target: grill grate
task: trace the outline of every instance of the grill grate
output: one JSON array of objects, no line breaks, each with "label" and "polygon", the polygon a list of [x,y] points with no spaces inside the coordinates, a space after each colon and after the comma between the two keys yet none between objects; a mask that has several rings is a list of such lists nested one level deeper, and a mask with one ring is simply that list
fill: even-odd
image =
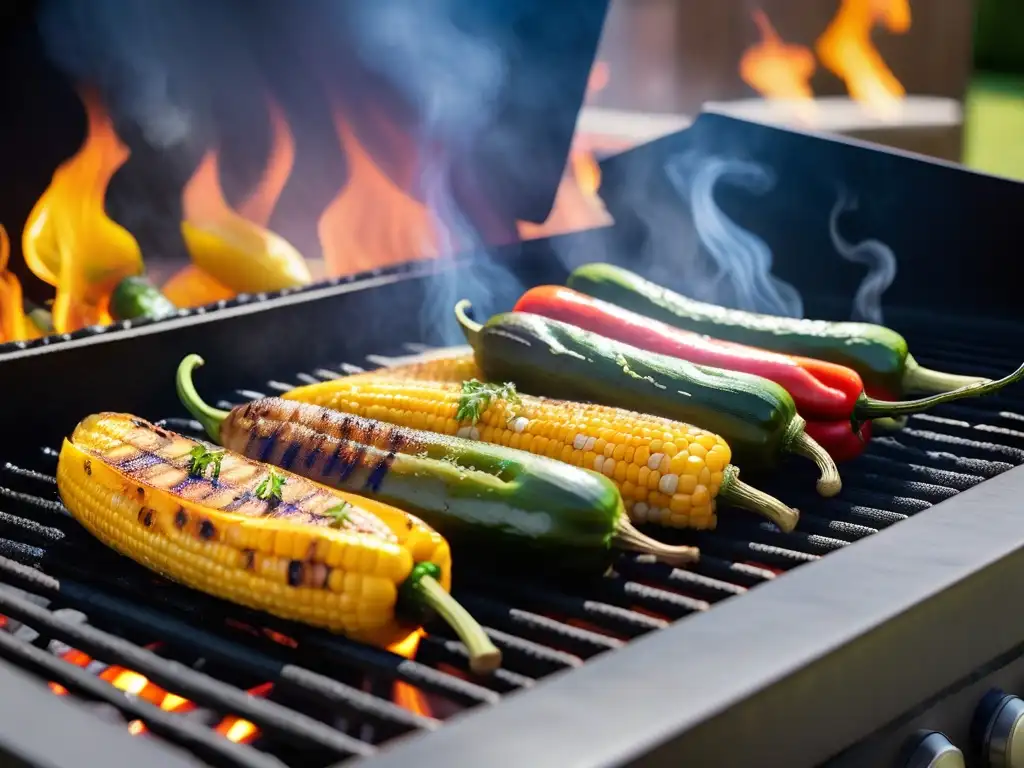
[{"label": "grill grate", "polygon": [[[270,766],[283,764],[328,765],[342,759],[369,755],[393,738],[433,730],[458,711],[497,703],[503,694],[528,688],[545,676],[577,667],[644,634],[742,593],[791,569],[853,543],[1024,462],[1024,392],[1018,388],[996,397],[938,408],[933,414],[912,417],[903,433],[875,438],[864,456],[844,468],[844,493],[830,501],[814,496],[811,468],[795,461],[782,473],[757,479],[758,484],[802,509],[800,530],[788,535],[752,516],[724,509],[716,533],[656,532],[658,536],[700,545],[704,557],[692,570],[678,570],[631,555],[619,557],[616,576],[585,586],[567,587],[475,573],[455,588],[456,595],[478,618],[505,655],[505,667],[490,679],[469,679],[463,649],[442,625],[431,626],[413,660],[241,608],[159,579],[94,541],[62,510],[53,476],[57,453],[49,448],[0,466],[0,615],[7,617],[0,639],[0,655],[87,701],[99,716],[116,719],[146,738],[162,738],[185,747],[214,765]],[[1024,348],[1024,330],[979,334],[976,328],[951,329],[936,339],[933,328],[911,325],[903,328],[921,364],[970,374],[999,375],[1017,364],[1008,350]],[[295,384],[332,378],[356,369],[347,363],[294,376]],[[109,683],[126,670],[133,671],[131,697]],[[174,430],[198,435],[198,424],[174,417],[165,423]],[[261,395],[245,389],[221,406]],[[414,707],[394,683],[420,694]],[[290,388],[292,382],[270,382],[264,393]]]}]

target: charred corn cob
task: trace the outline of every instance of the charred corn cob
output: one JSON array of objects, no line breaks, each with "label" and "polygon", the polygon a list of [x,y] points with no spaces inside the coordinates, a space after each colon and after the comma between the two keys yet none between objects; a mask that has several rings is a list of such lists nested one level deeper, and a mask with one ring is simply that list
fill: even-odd
[{"label": "charred corn cob", "polygon": [[517,564],[525,553],[538,554],[532,561],[536,568],[596,575],[609,567],[614,547],[649,554],[677,566],[695,561],[698,553],[693,547],[667,545],[647,537],[631,525],[616,486],[605,477],[520,451],[372,421],[307,404],[267,397],[227,411],[215,410],[201,401],[190,377],[202,359],[192,354],[180,363],[176,382],[180,399],[215,441],[246,456],[283,467],[326,485],[365,494],[416,513],[466,552],[485,553],[488,558],[507,553]]},{"label": "charred corn cob", "polygon": [[86,417],[63,444],[56,474],[61,497],[74,518],[106,545],[167,577],[202,591],[285,618],[319,626],[385,647],[407,635],[414,628],[395,617],[401,606],[433,608],[450,623],[469,648],[474,671],[493,671],[501,657],[481,629],[450,596],[450,551],[446,540],[415,517],[383,504],[333,491],[305,479],[181,436],[125,414],[103,413]]},{"label": "charred corn cob", "polygon": [[519,395],[511,385],[491,385],[472,380],[460,384],[363,378],[349,380],[345,378],[297,388],[282,396],[286,399],[308,403],[372,419],[520,449],[599,472],[616,482],[633,522],[702,529],[712,528],[716,525],[715,502],[719,499],[766,516],[787,532],[795,527],[799,512],[737,480],[738,469],[730,464],[732,450],[719,436],[690,425],[617,408]]}]

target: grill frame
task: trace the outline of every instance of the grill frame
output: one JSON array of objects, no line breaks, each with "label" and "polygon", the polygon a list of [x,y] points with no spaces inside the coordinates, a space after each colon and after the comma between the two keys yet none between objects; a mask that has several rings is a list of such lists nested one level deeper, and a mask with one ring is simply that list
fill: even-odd
[{"label": "grill frame", "polygon": [[[1018,647],[1024,622],[991,610],[996,588],[1009,581],[1000,598],[1010,604],[1024,594],[1024,531],[1015,522],[1014,495],[1024,492],[1024,465],[966,490],[880,535],[872,535],[824,558],[811,569],[801,568],[734,601],[642,637],[567,674],[556,673],[540,681],[524,696],[504,696],[499,707],[478,707],[455,718],[433,733],[403,736],[360,764],[385,768],[413,758],[433,764],[545,765],[675,764],[688,758],[704,764],[723,742],[732,746],[715,764],[748,765],[768,754],[788,766],[817,765],[868,733],[879,730],[980,667]],[[219,316],[191,318],[159,336],[162,356],[209,335],[208,321]],[[60,766],[65,744],[49,745],[37,733],[15,734],[15,749],[53,750],[38,756]],[[62,706],[43,688],[31,715],[59,729]],[[130,349],[150,344],[152,333],[137,329],[121,342]],[[895,648],[916,648],[917,672]],[[85,749],[106,737],[78,729]],[[406,277],[381,277],[381,285],[405,284]],[[805,728],[800,739],[791,737],[794,722]],[[266,309],[258,306],[238,313],[241,318]],[[215,391],[204,368],[203,388]],[[885,701],[885,707],[865,705],[873,699]],[[49,358],[65,358],[55,348]]]},{"label": "grill frame", "polygon": [[[1015,497],[1024,493],[1024,467],[1017,467],[937,504],[882,535],[873,535],[725,605],[639,638],[567,675],[554,673],[523,694],[459,715],[435,733],[405,736],[359,764],[379,768],[408,763],[510,766],[676,765],[688,759],[699,765],[750,765],[764,761],[793,766],[817,766],[862,738],[912,714],[921,704],[1007,654],[1019,655],[1024,619],[996,609],[1024,598],[1024,530],[1016,520]],[[379,338],[407,320],[379,310],[405,289],[422,298],[435,278],[423,263],[250,304],[18,352],[0,359],[0,373],[14,385],[13,403],[55,402],[49,423],[40,425],[31,413],[15,413],[11,439],[51,445],[86,411],[113,407],[155,417],[179,411],[169,381],[179,358],[190,351],[204,354],[203,388],[211,392],[229,391],[331,362],[365,356],[352,348],[349,330],[370,317]],[[499,257],[531,284],[561,280],[574,260],[608,260],[623,247],[619,227],[505,248]],[[108,734],[76,729],[59,745],[41,743],[38,734],[14,734],[40,755],[57,766],[76,734],[87,748]],[[114,363],[149,358],[149,347],[158,340],[157,367],[146,372],[157,385],[150,391],[136,378],[126,384]],[[58,730],[66,704],[44,690],[32,717]],[[96,373],[67,404],[57,400],[67,388],[59,374],[85,366]],[[237,339],[277,331],[254,350],[239,348]],[[302,345],[288,343],[301,325],[325,329],[322,334],[306,334]],[[822,302],[807,313],[827,318],[846,312]],[[517,291],[504,285],[495,297],[496,306],[509,306]],[[1003,304],[992,314],[1012,317]],[[965,316],[963,326],[984,328]],[[470,257],[458,265],[475,267]]]}]

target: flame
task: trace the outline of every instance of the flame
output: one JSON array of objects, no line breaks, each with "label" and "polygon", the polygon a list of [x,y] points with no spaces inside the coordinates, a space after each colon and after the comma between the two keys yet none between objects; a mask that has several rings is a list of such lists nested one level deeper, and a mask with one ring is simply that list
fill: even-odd
[{"label": "flame", "polygon": [[109,118],[97,97],[87,93],[82,96],[87,118],[87,135],[80,150],[56,170],[49,185],[32,210],[24,229],[22,239],[25,262],[35,275],[57,289],[52,312],[55,332],[64,333],[87,325],[112,322],[107,307],[110,292],[123,277],[142,273],[142,259],[138,246],[131,234],[107,216],[104,207],[105,192],[111,177],[128,158],[128,151],[118,138]]},{"label": "flame", "polygon": [[[100,100],[90,93],[82,94],[87,120],[87,136],[78,152],[59,167],[28,218],[21,238],[27,266],[36,276],[56,289],[53,311],[54,332],[63,333],[94,324],[110,324],[109,295],[122,278],[143,273],[142,254],[133,236],[105,214],[104,201],[110,179],[129,156]],[[173,303],[191,307],[233,296],[240,292],[275,291],[313,281],[304,259],[286,240],[264,228],[290,174],[294,158],[294,142],[282,111],[271,101],[272,145],[269,160],[259,183],[236,213],[225,201],[219,181],[216,151],[205,155],[183,192],[185,219],[181,230],[193,264],[172,277],[168,287]],[[16,292],[0,268],[0,308],[21,305],[20,286],[15,301],[7,300]],[[8,338],[8,309],[0,313],[0,338]],[[23,337],[39,334],[30,324],[22,324],[18,333]]]},{"label": "flame", "polygon": [[161,290],[168,299],[178,307],[187,308],[199,307],[222,300],[231,298],[236,294],[233,290],[223,285],[196,265],[192,264],[178,271],[162,286]]},{"label": "flame", "polygon": [[434,220],[427,208],[406,192],[382,171],[363,147],[339,109],[335,108],[333,114],[337,135],[347,157],[349,178],[339,193],[328,205],[318,221],[318,234],[324,257],[327,273],[332,276],[339,276],[419,258],[437,257],[439,240]]},{"label": "flame", "polygon": [[[600,226],[611,222],[599,195],[601,174],[595,151],[596,139],[578,132],[574,135],[565,172],[560,182],[552,210],[547,219],[541,224],[521,221],[516,224],[520,238],[525,240],[567,233]],[[596,61],[589,74],[585,99],[585,104],[607,86],[611,77],[610,67],[603,61]]]},{"label": "flame", "polygon": [[808,121],[814,118],[813,92],[809,82],[816,68],[814,56],[810,49],[800,45],[785,43],[778,34],[762,9],[756,9],[752,15],[762,40],[747,49],[740,58],[739,69],[742,80],[766,98],[792,102],[794,113],[802,120]]},{"label": "flame", "polygon": [[257,225],[266,227],[293,167],[295,155],[295,143],[283,111],[273,99],[268,99],[268,109],[271,125],[271,147],[267,165],[257,186],[238,207],[239,214]]},{"label": "flame", "polygon": [[891,117],[896,113],[905,94],[904,87],[888,67],[871,41],[871,31],[880,22],[893,34],[905,34],[911,27],[911,12],[908,0],[843,0],[836,15],[816,43],[816,51],[823,65],[843,80],[851,97],[882,117]]},{"label": "flame", "polygon": [[[40,333],[26,316],[23,306],[21,285],[16,276],[6,270],[10,253],[10,244],[6,230],[0,224],[0,343],[38,337]],[[0,616],[0,628],[5,620]]]},{"label": "flame", "polygon": [[[401,681],[395,681],[393,688],[393,701],[400,706],[414,713],[428,717],[432,716],[432,710],[424,693],[417,688]],[[420,642],[425,633],[422,629],[417,629],[402,640],[390,646],[388,650],[405,658],[414,659]]]}]

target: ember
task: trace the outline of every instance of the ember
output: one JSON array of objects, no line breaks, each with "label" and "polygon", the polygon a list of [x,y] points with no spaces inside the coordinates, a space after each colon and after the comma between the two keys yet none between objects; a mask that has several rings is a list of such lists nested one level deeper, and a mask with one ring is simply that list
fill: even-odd
[{"label": "ember", "polygon": [[[85,653],[73,648],[68,648],[58,653],[64,661],[84,669],[92,665],[99,670],[96,676],[127,695],[143,699],[167,712],[185,714],[195,710],[196,706],[193,702],[155,685],[147,677],[119,665],[104,666]],[[232,715],[226,715],[213,727],[217,733],[235,743],[250,743],[260,736],[260,729],[248,720]],[[393,689],[393,699],[396,704],[419,716],[432,717],[432,710],[426,694],[409,684],[396,680]],[[403,658],[413,659],[425,632],[417,630],[388,649]],[[261,698],[269,696],[274,687],[271,681],[247,689],[249,695]],[[128,732],[136,736],[147,733],[146,725],[138,719],[127,723]],[[47,686],[56,696],[70,695],[66,687],[50,681]],[[294,641],[270,630],[263,633],[286,641],[294,647]],[[146,650],[157,651],[162,645],[157,642],[143,646]],[[8,619],[0,614],[0,631],[4,630]]]}]

